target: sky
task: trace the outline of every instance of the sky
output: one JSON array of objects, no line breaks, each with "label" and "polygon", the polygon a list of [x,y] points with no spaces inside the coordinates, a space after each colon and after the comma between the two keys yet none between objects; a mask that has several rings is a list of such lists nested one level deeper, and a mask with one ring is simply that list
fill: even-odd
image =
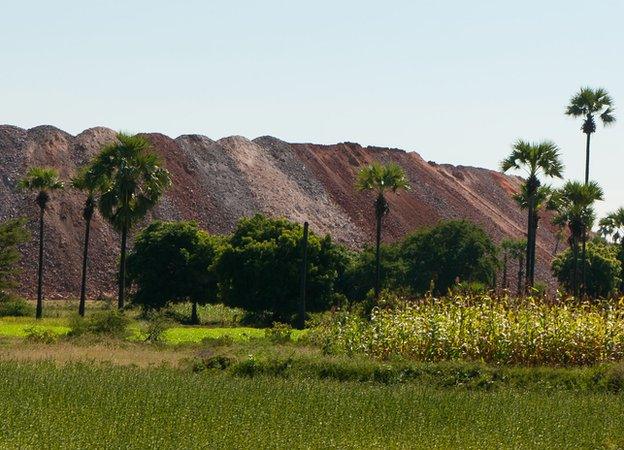
[{"label": "sky", "polygon": [[257,1],[66,0],[48,1],[3,1],[0,28],[2,47],[0,71],[0,122],[27,128],[48,123],[75,134],[89,127],[102,126],[131,132],[158,131],[174,137],[187,133],[202,133],[214,139],[231,135],[256,136],[271,135],[292,142],[334,143],[346,141],[418,151],[426,160],[497,169],[515,139],[552,140],[561,147],[568,179],[583,179],[584,139],[579,122],[562,114],[570,97],[582,86],[605,87],[615,99],[617,123],[592,135],[591,177],[603,186],[607,200],[597,205],[599,216],[624,204],[624,187],[622,165],[624,130],[624,74],[624,26],[624,0],[463,1],[269,0]]}]

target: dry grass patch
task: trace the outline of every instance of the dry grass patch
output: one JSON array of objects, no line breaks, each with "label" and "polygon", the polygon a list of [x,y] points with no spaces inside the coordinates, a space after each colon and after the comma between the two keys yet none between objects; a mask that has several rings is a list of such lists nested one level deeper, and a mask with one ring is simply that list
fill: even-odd
[{"label": "dry grass patch", "polygon": [[49,344],[36,343],[15,339],[0,340],[0,361],[52,361],[59,365],[78,362],[89,362],[108,363],[121,366],[135,366],[143,368],[166,365],[172,367],[179,367],[181,363],[191,357],[193,353],[192,349],[159,347],[145,344],[113,341],[108,342],[80,343],[65,341]]}]

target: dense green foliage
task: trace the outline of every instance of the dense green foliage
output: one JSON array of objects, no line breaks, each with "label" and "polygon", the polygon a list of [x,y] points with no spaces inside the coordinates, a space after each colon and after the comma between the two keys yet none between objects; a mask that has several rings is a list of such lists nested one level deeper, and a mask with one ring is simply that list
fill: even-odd
[{"label": "dense green foliage", "polygon": [[[432,288],[435,294],[444,294],[458,283],[473,283],[491,286],[498,266],[496,246],[482,229],[467,221],[443,221],[435,226],[417,231],[408,236],[401,243],[381,245],[380,271],[382,288],[394,290],[408,290],[417,295],[424,294]],[[353,256],[350,264],[339,284],[341,291],[351,300],[362,300],[373,287],[375,264],[373,249],[366,248]]]},{"label": "dense green foliage", "polygon": [[416,301],[406,301],[389,296],[384,307],[375,309],[369,321],[354,313],[342,312],[330,316],[317,331],[321,344],[329,353],[365,354],[381,359],[399,356],[420,361],[469,360],[485,361],[500,364],[529,365],[579,365],[594,364],[605,361],[618,361],[624,358],[624,298],[616,305],[586,305],[548,304],[534,300],[495,299],[484,296],[455,296],[448,298],[427,298]]},{"label": "dense green foliage", "polygon": [[[603,298],[615,293],[621,286],[622,263],[620,257],[621,247],[598,241],[587,242],[585,275],[586,279],[586,293],[592,298]],[[574,287],[575,258],[573,250],[567,249],[556,257],[552,264],[553,272],[559,281],[568,291],[572,291]]]},{"label": "dense green foliage", "polygon": [[24,219],[13,219],[4,221],[0,223],[0,301],[5,300],[8,295],[7,290],[15,286],[16,280],[15,278],[19,271],[18,263],[21,257],[19,246],[28,240],[29,234],[26,229]]},{"label": "dense green foliage", "polygon": [[223,245],[223,239],[199,229],[195,222],[167,222],[155,221],[138,234],[132,251],[128,256],[128,281],[137,287],[132,297],[132,302],[147,309],[159,309],[173,302],[186,302],[190,301],[202,304],[215,301],[217,297],[217,278],[214,268],[220,250]]},{"label": "dense green foliage", "polygon": [[[375,271],[375,249],[371,247],[365,247],[362,251],[351,254],[347,268],[338,281],[337,287],[339,291],[351,300],[360,301],[366,298],[367,294],[373,290],[375,281],[374,275]],[[380,280],[382,289],[397,289],[405,284],[406,266],[405,262],[402,257],[400,243],[395,244],[382,244],[380,247]]]},{"label": "dense green foliage", "polygon": [[434,227],[417,231],[406,238],[402,246],[402,256],[407,267],[406,282],[415,294],[423,294],[433,287],[433,294],[445,294],[456,282],[478,282],[488,285],[492,285],[498,265],[496,254],[496,248],[486,233],[479,227],[464,220],[443,222]]},{"label": "dense green foliage", "polygon": [[[217,271],[221,285],[221,299],[226,305],[243,308],[255,312],[270,312],[274,318],[288,321],[297,310],[300,286],[300,275],[302,255],[300,242],[304,231],[301,226],[283,219],[274,219],[257,215],[240,221],[222,253],[217,266]],[[306,306],[308,311],[319,311],[327,309],[332,303],[336,280],[345,269],[348,260],[346,252],[342,247],[334,244],[329,236],[321,238],[311,232],[309,236],[308,251],[308,300]]]},{"label": "dense green foliage", "polygon": [[624,406],[621,396],[610,394],[585,394],[556,390],[547,392],[506,389],[490,392],[444,389],[408,384],[391,386],[296,379],[286,380],[274,377],[244,378],[196,375],[163,368],[150,370],[82,364],[57,367],[51,364],[0,363],[0,396],[4,399],[0,412],[0,446],[10,448],[39,447],[43,440],[52,448],[80,449],[105,446],[111,448],[247,448],[251,443],[258,448],[431,448],[431,442],[442,448],[590,448],[600,445],[618,447],[624,443],[624,429],[621,422]]}]

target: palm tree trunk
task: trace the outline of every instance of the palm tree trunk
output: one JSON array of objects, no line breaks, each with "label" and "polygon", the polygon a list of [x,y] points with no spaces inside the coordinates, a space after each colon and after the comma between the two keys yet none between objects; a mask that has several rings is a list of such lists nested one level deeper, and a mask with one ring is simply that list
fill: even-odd
[{"label": "palm tree trunk", "polygon": [[539,214],[534,209],[533,215],[532,238],[532,250],[531,254],[532,258],[531,263],[531,273],[530,278],[531,276],[530,284],[532,288],[535,283],[535,276],[536,254],[536,249],[537,233],[539,218]]},{"label": "palm tree trunk", "polygon": [[522,279],[523,277],[524,259],[522,254],[519,255],[518,264],[517,285],[517,295],[520,296],[522,295],[523,287]]},{"label": "palm tree trunk", "polygon": [[573,290],[574,298],[578,300],[578,244],[578,240],[575,236],[573,239],[573,272],[572,276]]},{"label": "palm tree trunk", "polygon": [[586,294],[586,255],[587,233],[584,226],[583,230],[582,243],[581,259],[582,263],[581,274],[581,294],[584,295]]},{"label": "palm tree trunk", "polygon": [[45,208],[41,207],[40,209],[39,226],[39,254],[38,277],[37,296],[36,315],[36,319],[42,318],[43,304],[43,271],[44,249],[44,216]]},{"label": "palm tree trunk", "polygon": [[532,251],[532,237],[533,215],[533,209],[532,202],[533,201],[529,200],[528,216],[527,233],[527,239],[526,258],[525,265],[526,263],[525,274],[525,291],[528,292],[530,285],[530,279]]},{"label": "palm tree trunk", "polygon": [[588,184],[589,180],[589,171],[590,151],[590,141],[591,133],[587,133],[586,144],[586,153],[585,174],[585,184]]},{"label": "palm tree trunk", "polygon": [[125,291],[126,263],[126,249],[128,228],[127,224],[124,224],[122,229],[121,248],[120,266],[119,270],[119,274],[118,305],[118,309],[124,309]]},{"label": "palm tree trunk", "polygon": [[[375,300],[379,301],[380,294],[381,288],[381,257],[380,252],[381,236],[381,232],[383,211],[379,203],[376,207],[376,260],[375,283]],[[382,201],[382,197],[380,196],[377,201],[378,203]]]},{"label": "palm tree trunk", "polygon": [[87,217],[85,221],[86,223],[85,236],[83,252],[82,274],[81,287],[80,299],[79,306],[79,315],[84,317],[85,313],[86,294],[87,272],[88,250],[89,246],[90,230],[90,224],[91,218]]},{"label": "palm tree trunk", "polygon": [[[582,241],[582,254],[581,258],[582,262],[582,273],[581,278],[582,292],[583,296],[586,292],[586,250],[587,234],[585,230],[583,230]],[[589,176],[590,154],[590,143],[591,133],[588,131],[586,141],[586,152],[585,175],[585,185],[589,184]]]},{"label": "palm tree trunk", "polygon": [[198,307],[196,300],[192,302],[191,322],[191,323],[196,325],[199,324],[199,319],[197,307]]},{"label": "palm tree trunk", "polygon": [[505,253],[503,258],[503,262],[502,287],[504,290],[508,288],[508,257],[507,253]]}]

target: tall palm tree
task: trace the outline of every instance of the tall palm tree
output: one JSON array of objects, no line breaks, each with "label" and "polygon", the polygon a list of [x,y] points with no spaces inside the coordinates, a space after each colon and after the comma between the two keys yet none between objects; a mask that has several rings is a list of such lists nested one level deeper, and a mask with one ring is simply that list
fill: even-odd
[{"label": "tall palm tree", "polygon": [[[611,238],[614,243],[621,246],[620,252],[621,258],[624,258],[624,207],[621,207],[600,220],[599,225],[599,232],[605,237]],[[620,290],[624,292],[624,267],[622,267],[622,284]]]},{"label": "tall palm tree", "polygon": [[537,227],[539,217],[537,213],[538,203],[544,191],[540,189],[541,184],[539,176],[543,175],[547,177],[562,178],[563,166],[561,161],[559,148],[552,141],[546,141],[534,143],[518,139],[513,145],[511,154],[501,163],[501,169],[506,172],[512,169],[524,169],[527,175],[527,179],[519,195],[524,196],[528,212],[527,223],[526,272],[526,290],[534,285],[535,258]]},{"label": "tall palm tree", "polygon": [[360,169],[357,177],[356,188],[361,191],[371,191],[376,194],[375,207],[376,230],[375,297],[378,301],[381,288],[380,257],[381,232],[383,216],[389,212],[389,206],[385,197],[386,193],[390,191],[394,192],[411,189],[406,175],[403,169],[397,163],[391,163],[384,165],[378,162],[373,163]]},{"label": "tall palm tree", "polygon": [[83,217],[85,221],[85,232],[83,252],[82,272],[80,298],[79,305],[79,316],[85,316],[86,293],[87,273],[88,253],[90,236],[91,222],[97,202],[96,200],[97,192],[101,184],[101,180],[96,179],[92,170],[88,167],[84,167],[72,178],[71,182],[73,187],[82,191],[87,195],[83,209]]},{"label": "tall palm tree", "polygon": [[557,193],[558,212],[555,220],[560,222],[564,220],[567,224],[570,232],[570,244],[573,254],[573,268],[572,279],[574,295],[577,299],[579,295],[578,264],[579,243],[583,238],[587,229],[591,228],[595,219],[595,214],[592,206],[595,202],[603,199],[603,191],[597,183],[592,181],[586,184],[575,181],[568,181],[564,185]]},{"label": "tall palm tree", "polygon": [[171,184],[171,178],[169,172],[163,167],[160,158],[152,152],[150,142],[143,136],[118,133],[117,138],[118,142],[108,145],[101,150],[88,167],[92,175],[101,185],[100,189],[99,208],[102,215],[121,235],[121,250],[118,281],[118,309],[124,308],[125,296],[127,239],[130,228],[144,217],[151,208],[155,206],[167,187]]},{"label": "tall palm tree", "polygon": [[575,118],[583,117],[583,124],[581,129],[586,136],[585,184],[589,183],[590,145],[590,140],[591,136],[596,130],[595,116],[599,117],[604,126],[612,125],[615,121],[613,100],[605,89],[600,88],[594,89],[587,87],[582,87],[571,99],[569,104],[566,108],[565,114]]},{"label": "tall palm tree", "polygon": [[[599,117],[604,126],[612,125],[615,121],[614,110],[614,104],[612,99],[606,90],[602,88],[594,89],[587,87],[582,87],[571,99],[569,104],[566,108],[565,114],[575,118],[582,117],[583,121],[581,129],[586,136],[585,184],[589,184],[590,148],[590,142],[591,136],[596,130],[596,125],[595,116]],[[587,234],[582,235],[582,271],[583,286],[585,285],[586,251]]]},{"label": "tall palm tree", "polygon": [[38,319],[42,318],[43,306],[43,266],[44,244],[44,216],[50,197],[50,193],[63,188],[63,184],[56,169],[43,167],[34,167],[29,169],[24,178],[19,181],[19,187],[26,190],[37,192],[36,202],[40,209],[39,220],[39,251],[38,274],[37,296],[36,317]]}]

